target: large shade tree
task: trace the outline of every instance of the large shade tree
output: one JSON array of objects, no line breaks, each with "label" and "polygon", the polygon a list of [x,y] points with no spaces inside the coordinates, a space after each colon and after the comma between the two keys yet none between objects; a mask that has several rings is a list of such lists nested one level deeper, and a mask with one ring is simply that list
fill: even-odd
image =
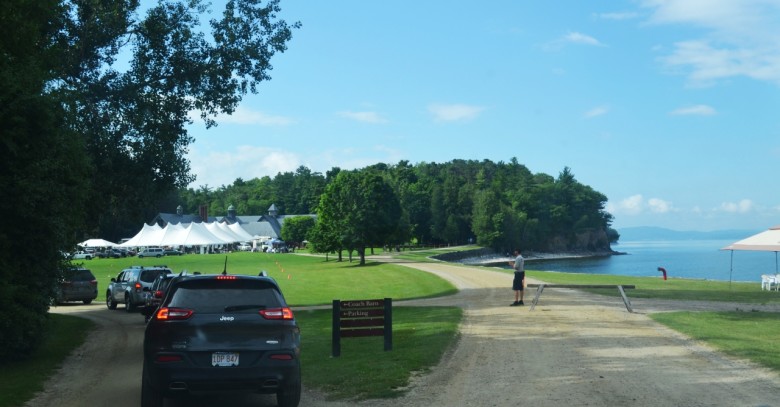
[{"label": "large shade tree", "polygon": [[84,139],[66,126],[64,113],[57,99],[46,93],[47,85],[60,73],[54,41],[58,28],[56,21],[62,12],[56,1],[12,1],[3,3],[4,10],[0,14],[0,129],[0,189],[4,197],[0,201],[0,338],[0,361],[6,361],[25,357],[40,343],[46,325],[49,302],[53,295],[59,270],[65,266],[59,247],[74,241],[73,232],[83,220],[85,178],[89,169],[83,151]]},{"label": "large shade tree", "polygon": [[[158,211],[157,203],[179,187],[184,187],[194,180],[185,154],[193,140],[185,128],[198,114],[209,127],[215,125],[216,114],[233,112],[244,94],[257,92],[259,83],[270,79],[271,59],[277,52],[283,52],[297,24],[289,25],[275,15],[280,11],[279,0],[228,0],[221,15],[212,14],[209,3],[201,0],[161,1],[140,15],[139,0],[63,0],[62,27],[56,39],[63,67],[61,75],[49,83],[53,92],[59,95],[67,112],[68,126],[76,132],[86,136],[86,150],[94,165],[89,193],[91,229],[103,237],[117,239]],[[207,20],[208,27],[201,26]]]},{"label": "large shade tree", "polygon": [[339,249],[356,250],[360,258],[360,264],[364,266],[366,248],[375,245],[382,245],[398,238],[399,228],[402,212],[399,200],[394,190],[380,175],[373,171],[364,170],[362,171],[341,171],[332,183],[328,185],[322,196],[318,210],[318,224],[314,235],[315,247],[339,247]]},{"label": "large shade tree", "polygon": [[196,0],[162,0],[142,11],[139,0],[6,0],[0,15],[0,123],[0,186],[6,199],[0,200],[0,282],[0,360],[25,356],[37,346],[46,323],[46,313],[59,275],[67,267],[60,253],[88,235],[117,239],[156,212],[156,204],[193,180],[185,155],[192,140],[185,128],[197,114],[211,127],[217,114],[233,112],[245,94],[257,91],[258,84],[270,79],[271,57],[285,50],[297,23],[290,25],[278,18],[279,0],[228,0],[222,13],[209,19],[207,2]]}]

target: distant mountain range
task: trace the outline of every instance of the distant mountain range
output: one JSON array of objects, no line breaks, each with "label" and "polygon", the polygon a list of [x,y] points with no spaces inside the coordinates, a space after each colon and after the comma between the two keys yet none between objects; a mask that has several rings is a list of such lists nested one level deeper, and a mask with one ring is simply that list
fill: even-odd
[{"label": "distant mountain range", "polygon": [[741,240],[762,231],[760,230],[722,230],[705,232],[697,231],[679,231],[657,227],[627,227],[627,228],[616,229],[620,235],[619,241],[625,242],[630,241],[646,241],[669,240]]}]

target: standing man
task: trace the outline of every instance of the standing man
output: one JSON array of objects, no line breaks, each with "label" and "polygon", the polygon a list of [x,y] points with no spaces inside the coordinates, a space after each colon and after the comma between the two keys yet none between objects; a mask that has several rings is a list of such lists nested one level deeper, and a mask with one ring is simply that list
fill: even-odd
[{"label": "standing man", "polygon": [[513,289],[515,292],[515,301],[509,306],[515,306],[524,305],[523,300],[525,280],[524,260],[518,248],[514,252],[515,260],[507,263],[514,269]]}]

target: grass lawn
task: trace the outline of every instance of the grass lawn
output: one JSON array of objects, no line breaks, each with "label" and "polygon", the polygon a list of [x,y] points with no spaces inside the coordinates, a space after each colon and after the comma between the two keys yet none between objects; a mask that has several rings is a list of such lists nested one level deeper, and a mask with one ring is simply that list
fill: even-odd
[{"label": "grass lawn", "polygon": [[750,360],[776,371],[780,371],[780,353],[778,349],[777,341],[780,336],[780,313],[752,312],[673,312],[654,314],[650,316],[654,320],[695,339],[705,342],[729,355]]},{"label": "grass lawn", "polygon": [[220,274],[226,267],[229,274],[257,275],[261,271],[265,271],[278,282],[290,306],[322,305],[331,304],[333,300],[371,299],[388,297],[397,300],[449,295],[456,292],[454,286],[438,277],[397,265],[367,261],[366,266],[358,266],[357,258],[352,264],[347,261],[337,262],[335,256],[330,256],[327,262],[324,257],[284,254],[235,252],[227,254],[169,256],[158,258],[143,258],[131,257],[119,259],[96,259],[83,262],[83,266],[90,269],[98,280],[98,301],[103,301],[110,279],[129,266],[167,265],[176,273],[183,271]]},{"label": "grass lawn", "polygon": [[43,384],[62,363],[72,350],[81,344],[92,329],[94,325],[92,321],[78,317],[66,315],[50,314],[51,321],[43,344],[30,359],[19,362],[2,363],[0,371],[0,407],[21,406],[37,392],[43,390]]},{"label": "grass lawn", "polygon": [[462,309],[454,307],[393,307],[393,350],[385,352],[383,337],[353,338],[341,338],[341,356],[334,358],[330,356],[332,352],[331,331],[331,310],[322,310],[297,312],[296,317],[302,329],[302,353],[303,383],[308,387],[318,388],[333,399],[376,398],[394,397],[403,394],[403,387],[407,385],[412,372],[424,372],[437,363],[443,354],[454,342],[457,337],[458,326],[462,316]]}]

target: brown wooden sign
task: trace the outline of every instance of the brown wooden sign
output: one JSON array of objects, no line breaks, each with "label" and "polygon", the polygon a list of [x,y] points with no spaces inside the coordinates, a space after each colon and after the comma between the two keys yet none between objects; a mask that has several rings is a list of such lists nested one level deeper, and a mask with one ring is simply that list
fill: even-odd
[{"label": "brown wooden sign", "polygon": [[340,357],[340,341],[342,337],[355,337],[384,336],[384,351],[392,350],[392,299],[387,298],[383,299],[345,301],[333,300],[333,310],[332,357]]}]

